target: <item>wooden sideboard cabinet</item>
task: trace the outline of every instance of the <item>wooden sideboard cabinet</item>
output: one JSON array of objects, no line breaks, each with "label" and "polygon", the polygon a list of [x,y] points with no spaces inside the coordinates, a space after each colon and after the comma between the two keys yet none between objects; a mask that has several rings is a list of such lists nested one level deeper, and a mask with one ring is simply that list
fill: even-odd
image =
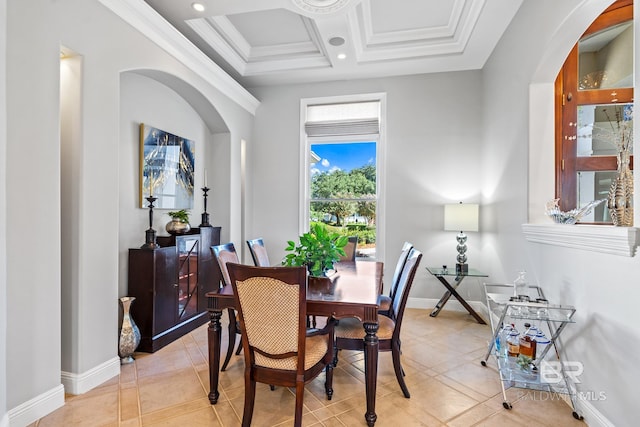
[{"label": "wooden sideboard cabinet", "polygon": [[220,271],[210,250],[210,246],[220,244],[220,227],[201,227],[192,229],[186,234],[156,237],[159,248],[153,250],[147,249],[129,249],[128,282],[128,295],[135,297],[136,301],[131,307],[131,315],[140,329],[141,341],[137,351],[154,352],[194,329],[206,323],[209,319],[205,294],[218,288],[220,283]]}]

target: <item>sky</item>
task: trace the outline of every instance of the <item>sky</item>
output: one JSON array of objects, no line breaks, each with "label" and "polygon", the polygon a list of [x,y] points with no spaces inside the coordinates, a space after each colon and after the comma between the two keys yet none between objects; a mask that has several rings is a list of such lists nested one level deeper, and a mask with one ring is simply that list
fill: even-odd
[{"label": "sky", "polygon": [[338,169],[348,172],[353,169],[369,164],[376,165],[376,142],[370,142],[354,143],[351,142],[347,143],[311,144],[311,150],[322,159],[312,167],[312,173],[330,171]]}]

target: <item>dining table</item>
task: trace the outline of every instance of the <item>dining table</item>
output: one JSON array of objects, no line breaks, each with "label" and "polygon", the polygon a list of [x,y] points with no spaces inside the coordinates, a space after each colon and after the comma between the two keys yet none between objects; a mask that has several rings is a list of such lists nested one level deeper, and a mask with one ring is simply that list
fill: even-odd
[{"label": "dining table", "polygon": [[[335,273],[331,276],[332,282],[330,286],[317,286],[310,283],[307,292],[307,315],[332,317],[336,319],[354,317],[362,321],[363,329],[365,373],[366,411],[364,416],[368,426],[373,426],[377,418],[375,411],[377,380],[378,354],[379,345],[377,333],[378,329],[378,293],[382,285],[383,263],[376,261],[355,260],[357,261],[342,261],[335,264]],[[206,294],[207,306],[210,317],[208,332],[208,346],[210,391],[208,396],[211,404],[216,404],[219,397],[218,383],[219,376],[221,341],[221,321],[222,311],[227,308],[235,308],[235,301],[232,287],[228,285]]]}]

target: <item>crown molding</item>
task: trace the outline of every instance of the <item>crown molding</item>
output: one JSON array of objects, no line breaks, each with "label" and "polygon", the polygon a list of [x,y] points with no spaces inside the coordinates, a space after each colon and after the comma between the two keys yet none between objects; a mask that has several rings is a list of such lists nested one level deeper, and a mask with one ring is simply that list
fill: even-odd
[{"label": "crown molding", "polygon": [[[359,61],[363,62],[380,61],[390,61],[399,59],[420,58],[431,56],[443,56],[463,54],[487,0],[480,0],[472,2],[465,0],[455,0],[452,9],[450,20],[447,25],[422,29],[413,29],[375,33],[373,26],[370,1],[366,0],[349,12],[348,17],[351,33],[355,35],[354,42]],[[391,51],[388,46],[395,46]]]},{"label": "crown molding", "polygon": [[142,0],[98,0],[102,4],[138,31],[186,66],[202,78],[254,116],[260,102],[220,67],[203,53],[193,44],[146,3]]},{"label": "crown molding", "polygon": [[555,224],[522,224],[522,230],[527,241],[531,242],[578,249],[630,257],[634,257],[640,238],[640,229],[633,227],[618,227],[610,225],[571,225]]},{"label": "crown molding", "polygon": [[187,24],[201,37],[208,43],[237,71],[243,76],[257,75],[277,71],[286,71],[292,69],[313,69],[330,67],[331,63],[322,47],[321,38],[312,20],[306,17],[301,16],[309,37],[309,41],[266,46],[252,47],[226,16],[203,18],[188,20]]},{"label": "crown molding", "polygon": [[244,75],[248,57],[247,52],[249,48],[244,49],[232,47],[220,34],[213,26],[210,22],[205,19],[202,18],[186,21],[187,25],[193,30],[218,53],[237,71],[242,75]]}]

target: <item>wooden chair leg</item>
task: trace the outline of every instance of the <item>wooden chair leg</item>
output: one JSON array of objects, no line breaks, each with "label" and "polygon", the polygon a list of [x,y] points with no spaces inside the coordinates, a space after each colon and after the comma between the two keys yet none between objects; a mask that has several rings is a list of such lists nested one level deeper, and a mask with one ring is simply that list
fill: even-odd
[{"label": "wooden chair leg", "polygon": [[296,401],[295,406],[294,427],[301,427],[302,423],[303,400],[304,396],[304,382],[296,382]]},{"label": "wooden chair leg", "polygon": [[[236,350],[235,354],[236,356],[239,355],[242,350],[242,341],[240,341]],[[237,332],[237,329],[236,330]]]},{"label": "wooden chair leg", "polygon": [[[401,344],[401,343],[402,342],[398,341],[399,354],[402,355]],[[403,377],[406,376],[404,369],[402,369],[402,375]]]},{"label": "wooden chair leg", "polygon": [[252,418],[254,406],[256,389],[256,383],[250,379],[250,373],[245,373],[245,394],[243,415],[242,424],[243,427],[250,427],[251,425]]},{"label": "wooden chair leg", "polygon": [[392,356],[395,374],[398,382],[401,388],[403,393],[406,398],[410,398],[410,394],[403,377],[404,377],[404,372],[400,362],[400,349],[398,343],[394,343],[392,346]]},{"label": "wooden chair leg", "polygon": [[333,391],[332,385],[333,381],[333,367],[332,363],[329,363],[326,367],[326,371],[325,390],[327,395],[327,399],[330,401],[332,399]]},{"label": "wooden chair leg", "polygon": [[235,313],[233,309],[228,309],[229,321],[228,333],[229,333],[228,347],[224,362],[222,363],[221,371],[225,371],[232,356],[234,351],[237,331]]}]

